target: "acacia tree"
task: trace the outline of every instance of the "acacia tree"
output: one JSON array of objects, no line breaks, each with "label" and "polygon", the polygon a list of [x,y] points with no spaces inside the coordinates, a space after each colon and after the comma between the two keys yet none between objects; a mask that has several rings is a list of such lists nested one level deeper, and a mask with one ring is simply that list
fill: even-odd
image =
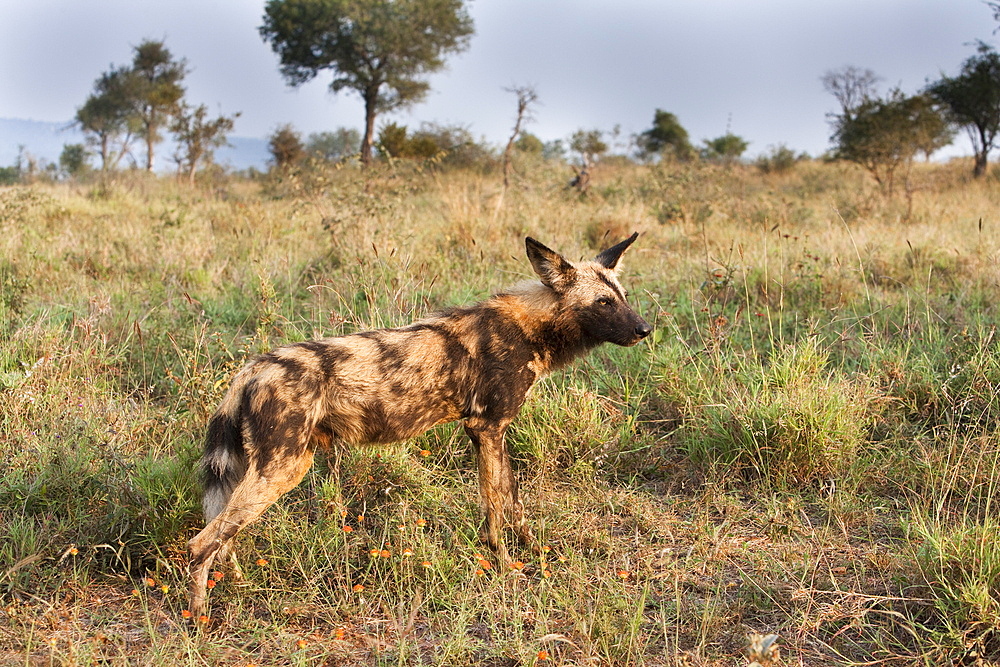
[{"label": "acacia tree", "polygon": [[361,134],[354,128],[339,127],[333,132],[327,131],[310,134],[307,141],[306,149],[309,154],[331,162],[336,161],[357,153],[361,142]]},{"label": "acacia tree", "polygon": [[306,156],[306,150],[302,142],[300,134],[288,123],[276,129],[269,138],[268,145],[275,166],[280,169],[285,169],[295,166],[304,160]]},{"label": "acacia tree", "polygon": [[59,158],[59,166],[66,174],[72,178],[80,176],[86,173],[89,168],[88,159],[90,155],[83,144],[65,144]]},{"label": "acacia tree", "polygon": [[102,172],[115,167],[127,152],[138,128],[132,115],[128,79],[129,73],[127,68],[113,68],[98,78],[95,82],[93,91],[76,113],[74,122],[84,133],[88,143],[97,150],[100,156]]},{"label": "acacia tree", "polygon": [[926,95],[907,96],[897,89],[890,92],[886,98],[869,98],[835,120],[832,139],[836,146],[836,153],[839,158],[857,163],[871,174],[885,195],[892,196],[898,174],[902,174],[906,186],[913,157],[929,145],[938,144],[947,136],[947,127],[933,101]]},{"label": "acacia tree", "polygon": [[146,40],[134,48],[133,64],[128,73],[129,92],[133,106],[132,111],[139,124],[146,146],[147,154],[146,169],[151,173],[154,168],[154,147],[162,138],[160,131],[177,112],[185,91],[180,84],[187,72],[185,60],[176,61],[162,41]]},{"label": "acacia tree", "polygon": [[745,140],[741,137],[728,131],[726,134],[711,140],[704,140],[704,147],[702,151],[702,155],[705,159],[714,160],[727,164],[731,164],[739,159],[749,146],[749,142]]},{"label": "acacia tree", "polygon": [[193,109],[183,102],[173,117],[170,128],[177,141],[177,149],[174,156],[180,170],[186,171],[190,185],[194,185],[195,174],[199,165],[211,162],[216,148],[226,145],[228,133],[232,131],[236,119],[241,113],[236,113],[232,116],[221,116],[209,121],[207,107],[203,104]]},{"label": "acacia tree", "polygon": [[365,105],[365,122],[361,148],[361,163],[369,165],[377,115],[408,106],[422,99],[430,88],[423,76],[443,68],[443,55],[466,49],[474,27],[462,0],[288,0],[268,0],[259,32],[279,57],[283,76],[290,85],[298,86],[314,78],[321,70],[330,69],[335,73],[330,88],[336,93],[346,89],[358,93]]},{"label": "acacia tree", "polygon": [[669,151],[675,158],[686,159],[692,156],[694,151],[689,138],[688,132],[683,128],[675,114],[656,108],[652,128],[640,133],[637,138],[637,144],[644,155],[648,157]]},{"label": "acacia tree", "polygon": [[960,74],[955,77],[944,77],[927,88],[928,93],[947,107],[952,120],[966,129],[972,143],[974,152],[974,177],[981,177],[986,173],[989,153],[994,147],[1000,127],[1000,54],[987,44],[980,42],[976,54],[964,62]]}]

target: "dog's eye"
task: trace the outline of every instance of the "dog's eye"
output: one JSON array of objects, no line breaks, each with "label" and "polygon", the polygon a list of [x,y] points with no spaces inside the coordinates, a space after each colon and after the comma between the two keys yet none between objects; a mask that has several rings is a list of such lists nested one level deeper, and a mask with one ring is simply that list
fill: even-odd
[{"label": "dog's eye", "polygon": [[612,304],[612,300],[608,297],[604,296],[605,297],[599,297],[596,301],[597,304],[603,306],[609,306]]}]

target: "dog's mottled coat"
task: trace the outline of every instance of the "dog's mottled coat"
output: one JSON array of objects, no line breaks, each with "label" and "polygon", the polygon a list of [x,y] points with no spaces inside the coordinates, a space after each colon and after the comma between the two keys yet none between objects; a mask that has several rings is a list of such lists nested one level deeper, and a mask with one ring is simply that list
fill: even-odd
[{"label": "dog's mottled coat", "polygon": [[304,477],[317,450],[354,445],[394,442],[419,435],[435,425],[461,419],[475,449],[484,515],[483,539],[507,560],[501,532],[504,525],[511,526],[522,541],[532,543],[503,436],[519,410],[531,386],[540,378],[603,342],[633,346],[652,329],[628,304],[617,274],[620,257],[638,236],[634,235],[601,253],[592,262],[572,263],[531,238],[526,239],[527,256],[541,281],[520,284],[479,304],[452,309],[398,329],[385,329],[288,345],[256,358],[238,372],[209,425],[203,461],[205,528],[189,542],[191,566],[190,610],[196,619],[206,612],[206,582],[215,558],[229,554],[234,536]]}]

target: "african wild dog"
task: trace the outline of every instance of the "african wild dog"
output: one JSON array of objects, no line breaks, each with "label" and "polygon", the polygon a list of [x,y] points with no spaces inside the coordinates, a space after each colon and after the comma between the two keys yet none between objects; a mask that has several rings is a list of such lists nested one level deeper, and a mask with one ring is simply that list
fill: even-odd
[{"label": "african wild dog", "polygon": [[398,329],[383,329],[285,346],[251,360],[235,377],[218,410],[209,422],[203,463],[205,528],[189,542],[191,561],[190,610],[196,619],[206,612],[206,582],[215,557],[229,557],[235,535],[304,477],[316,450],[342,446],[393,442],[419,435],[435,425],[461,419],[476,452],[485,522],[480,535],[504,560],[509,560],[501,535],[502,528],[509,525],[523,542],[533,544],[534,538],[525,520],[503,435],[535,381],[605,341],[628,347],[648,336],[652,327],[627,304],[625,291],[616,278],[620,257],[639,235],[635,235],[599,254],[593,262],[572,263],[532,238],[526,238],[527,255],[541,282],[527,281],[474,306],[452,309]]}]

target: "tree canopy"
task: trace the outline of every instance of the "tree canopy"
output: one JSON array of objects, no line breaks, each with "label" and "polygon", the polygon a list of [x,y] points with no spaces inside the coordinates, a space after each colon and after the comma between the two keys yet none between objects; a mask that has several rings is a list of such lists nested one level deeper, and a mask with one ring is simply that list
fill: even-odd
[{"label": "tree canopy", "polygon": [[702,157],[711,160],[715,160],[726,163],[732,163],[739,159],[749,146],[749,142],[745,140],[741,137],[730,132],[711,140],[705,140],[702,152]]},{"label": "tree canopy", "polygon": [[687,130],[680,123],[677,117],[672,113],[657,109],[654,114],[653,127],[639,134],[636,140],[641,150],[647,157],[668,152],[674,157],[685,159],[691,157],[694,153]]},{"label": "tree canopy", "polygon": [[369,163],[377,114],[411,105],[423,98],[429,89],[425,76],[444,67],[443,55],[465,49],[474,27],[462,0],[296,0],[268,0],[260,33],[279,57],[283,76],[290,85],[296,86],[308,81],[327,68],[335,74],[330,86],[335,93],[346,89],[358,93],[365,104],[365,126],[361,147],[362,163]]},{"label": "tree canopy", "polygon": [[966,129],[972,143],[975,157],[974,176],[979,177],[986,173],[989,152],[994,148],[997,136],[1000,131],[1000,54],[987,44],[980,42],[976,54],[965,61],[958,76],[954,77],[943,76],[940,80],[928,86],[927,91],[931,96],[946,106],[953,121]]},{"label": "tree canopy", "polygon": [[94,90],[77,112],[75,122],[88,136],[88,141],[98,148],[104,170],[115,167],[127,152],[134,137],[142,137],[146,145],[146,170],[153,171],[155,147],[162,139],[161,131],[179,110],[185,92],[181,83],[187,72],[185,60],[175,60],[162,41],[146,40],[135,47],[131,66],[114,66],[95,81]]},{"label": "tree canopy", "polygon": [[101,160],[101,167],[104,171],[114,168],[128,151],[138,129],[138,125],[131,113],[132,108],[128,80],[129,75],[127,67],[113,67],[109,71],[102,74],[95,82],[93,91],[76,113],[74,123],[82,129],[90,145],[98,150]]},{"label": "tree canopy", "polygon": [[288,123],[275,130],[268,140],[268,148],[275,166],[280,169],[292,167],[303,161],[307,154],[300,134]]},{"label": "tree canopy", "polygon": [[950,132],[934,102],[926,95],[905,96],[900,90],[893,90],[884,98],[868,98],[836,118],[832,140],[836,145],[836,157],[859,164],[871,173],[884,193],[892,195],[897,176],[901,171],[905,182],[915,155],[921,151],[927,151],[928,147],[946,145],[950,140]]},{"label": "tree canopy", "polygon": [[186,171],[189,183],[193,184],[198,166],[203,163],[211,162],[215,149],[228,144],[227,135],[234,129],[235,119],[240,115],[238,111],[234,116],[220,116],[214,119],[209,119],[207,106],[203,104],[193,109],[183,102],[173,117],[170,128],[177,141],[177,149],[174,156],[180,170]]},{"label": "tree canopy", "polygon": [[187,72],[185,60],[175,60],[162,41],[146,40],[134,49],[133,63],[128,75],[129,96],[133,106],[132,113],[138,120],[146,145],[146,170],[152,172],[154,168],[154,147],[162,138],[160,131],[178,111],[185,91],[181,84]]}]

